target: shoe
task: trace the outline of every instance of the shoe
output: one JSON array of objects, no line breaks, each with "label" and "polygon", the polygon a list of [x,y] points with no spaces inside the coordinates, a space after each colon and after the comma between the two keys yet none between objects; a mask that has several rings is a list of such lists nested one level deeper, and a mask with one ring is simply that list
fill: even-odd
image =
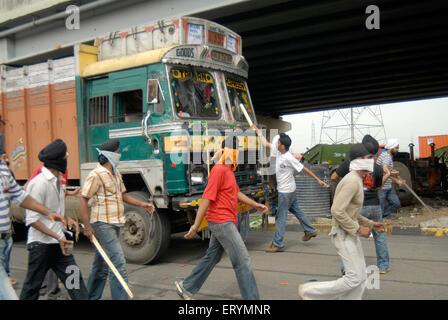
[{"label": "shoe", "polygon": [[387,274],[390,270],[391,269],[388,269],[384,270],[380,270],[379,273],[385,275],[383,274]]},{"label": "shoe", "polygon": [[192,296],[184,289],[183,284],[182,286],[183,281],[175,281],[175,284],[177,293],[182,299],[187,300],[193,300]]},{"label": "shoe", "polygon": [[266,251],[266,252],[271,253],[277,252],[281,252],[284,251],[284,247],[281,247],[277,246],[273,243],[272,242],[270,246]]},{"label": "shoe", "polygon": [[16,285],[17,283],[17,282],[14,278],[10,277],[9,278],[10,284],[12,285]]},{"label": "shoe", "polygon": [[312,238],[317,236],[317,232],[312,233],[308,232],[305,232],[305,234],[302,239],[302,241],[308,241]]}]

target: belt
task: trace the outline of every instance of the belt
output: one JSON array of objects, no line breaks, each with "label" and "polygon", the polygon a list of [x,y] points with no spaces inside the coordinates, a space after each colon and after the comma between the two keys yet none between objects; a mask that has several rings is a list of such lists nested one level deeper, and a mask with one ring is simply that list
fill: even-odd
[{"label": "belt", "polygon": [[0,239],[4,240],[8,240],[11,236],[11,233],[0,233]]}]

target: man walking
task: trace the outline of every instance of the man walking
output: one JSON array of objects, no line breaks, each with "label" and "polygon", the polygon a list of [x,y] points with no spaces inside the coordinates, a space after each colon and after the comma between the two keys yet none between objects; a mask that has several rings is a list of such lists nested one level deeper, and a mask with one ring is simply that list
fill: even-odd
[{"label": "man walking", "polygon": [[189,231],[184,237],[191,240],[195,235],[205,215],[211,232],[212,232],[208,248],[205,255],[191,273],[185,280],[175,283],[178,294],[184,299],[189,300],[198,292],[222,256],[224,251],[228,254],[235,272],[242,298],[246,300],[259,300],[258,288],[252,271],[250,267],[250,257],[246,247],[236,226],[237,220],[238,201],[245,203],[264,213],[268,210],[265,205],[257,203],[240,192],[233,172],[236,168],[238,156],[238,141],[236,136],[229,136],[223,143],[222,157],[213,167],[194,222]]},{"label": "man walking", "polygon": [[[59,222],[53,222],[31,210],[26,210],[26,225],[30,227],[28,232],[27,247],[29,254],[27,275],[20,296],[20,300],[37,300],[39,296],[39,291],[49,269],[53,270],[66,287],[72,300],[87,300],[88,294],[80,271],[72,254],[66,251],[74,242],[66,239],[63,228],[63,224]],[[57,139],[40,151],[38,159],[44,163],[41,172],[27,185],[27,192],[48,207],[64,216],[65,208],[65,194],[59,176],[66,171],[67,163],[67,146],[62,140]],[[65,217],[67,225],[75,229],[77,234],[79,233],[79,225],[69,217]]]},{"label": "man walking", "polygon": [[16,182],[12,176],[6,164],[0,162],[0,300],[17,300],[18,298],[8,278],[5,268],[5,262],[7,258],[5,254],[5,250],[8,244],[8,241],[11,236],[10,201],[23,208],[32,210],[46,217],[52,222],[59,221],[67,225],[64,217],[44,206],[27,194]]},{"label": "man walking", "polygon": [[369,151],[361,144],[355,144],[350,151],[350,173],[345,176],[337,186],[333,203],[331,210],[332,216],[332,228],[329,234],[334,245],[345,266],[346,273],[342,278],[333,281],[317,282],[311,282],[299,285],[298,291],[301,298],[305,300],[318,299],[339,299],[356,300],[361,299],[366,286],[367,273],[364,255],[359,235],[368,238],[372,229],[374,229],[378,232],[384,232],[384,224],[380,222],[374,222],[364,217],[360,214],[363,204],[364,195],[363,191],[362,178],[366,172],[373,172],[374,163],[374,159],[368,159]]},{"label": "man walking", "polygon": [[296,183],[294,177],[295,172],[299,172],[303,171],[312,177],[323,187],[327,187],[327,184],[321,180],[310,170],[298,161],[289,151],[291,144],[291,138],[282,132],[279,136],[277,144],[278,153],[276,163],[276,171],[278,194],[278,211],[276,217],[276,230],[271,245],[266,251],[271,253],[283,251],[284,247],[283,240],[286,228],[286,224],[288,211],[292,212],[300,222],[304,230],[305,234],[301,240],[307,241],[316,236],[317,232],[309,220],[304,212],[300,209],[295,192],[296,188]]},{"label": "man walking", "polygon": [[[375,163],[373,173],[365,173],[363,176],[364,198],[363,206],[361,211],[361,215],[375,222],[382,222],[382,211],[379,200],[378,193],[383,186],[386,180],[389,178],[390,174],[385,174],[382,167]],[[380,271],[380,274],[385,274],[389,271],[390,265],[389,254],[386,239],[386,232],[379,233],[374,230],[372,231],[377,257],[377,265]],[[371,157],[376,157],[379,149],[379,144],[376,139],[369,135],[365,135],[361,143],[365,146]],[[350,172],[350,159],[346,159],[336,170],[332,175],[331,180],[337,182],[344,177]],[[343,263],[341,266],[341,271],[345,273]]]},{"label": "man walking", "polygon": [[[94,234],[98,241],[123,278],[127,282],[126,262],[119,238],[120,228],[125,223],[124,202],[132,205],[141,207],[152,214],[155,209],[153,204],[136,199],[127,193],[120,173],[117,168],[121,156],[118,139],[114,139],[104,142],[98,150],[99,154],[97,167],[89,173],[82,187],[80,209],[81,218],[85,227],[84,233],[91,241]],[[90,300],[96,300],[101,298],[109,273],[109,268],[97,250],[96,252],[87,285]],[[118,280],[111,272],[110,277],[110,286],[112,300],[128,300],[128,295]],[[89,214],[88,199],[92,199],[90,215]]]},{"label": "man walking", "polygon": [[[383,167],[384,172],[389,175],[389,179],[385,182],[384,186],[378,193],[380,203],[382,210],[382,216],[383,218],[388,216],[392,213],[397,211],[401,207],[401,203],[393,185],[393,181],[399,185],[401,185],[405,182],[400,179],[396,170],[393,170],[394,166],[393,161],[393,157],[397,155],[399,150],[399,144],[397,139],[388,139],[386,146],[386,151],[381,153],[377,161],[377,164]],[[388,205],[385,205],[387,201]]]}]

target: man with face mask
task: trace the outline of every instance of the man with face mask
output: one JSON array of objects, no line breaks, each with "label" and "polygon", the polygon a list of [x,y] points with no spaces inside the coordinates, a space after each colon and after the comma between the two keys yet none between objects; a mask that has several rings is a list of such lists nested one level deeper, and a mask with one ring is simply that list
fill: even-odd
[{"label": "man with face mask", "polygon": [[329,234],[334,245],[345,266],[346,273],[342,278],[333,281],[317,282],[311,282],[299,285],[299,295],[303,300],[322,299],[337,299],[356,300],[361,299],[366,286],[367,273],[364,255],[359,235],[368,238],[372,229],[378,232],[384,232],[385,228],[384,224],[380,222],[374,222],[364,217],[360,214],[363,204],[364,197],[363,186],[363,174],[374,171],[374,159],[367,159],[370,155],[368,150],[361,144],[355,144],[350,151],[350,172],[341,180],[336,189],[333,204],[331,209],[332,219],[332,228]]},{"label": "man with face mask", "polygon": [[[385,174],[382,167],[375,163],[373,173],[367,173],[363,175],[364,197],[363,207],[361,211],[361,215],[376,222],[382,222],[382,211],[379,200],[378,193],[384,185],[385,181],[389,178],[390,174]],[[386,239],[386,233],[378,233],[372,230],[377,256],[377,265],[381,274],[386,274],[389,270],[390,265],[388,249]],[[376,157],[379,149],[379,144],[376,139],[369,135],[363,137],[362,143],[369,152],[371,157]],[[350,159],[348,159],[342,163],[331,176],[332,181],[338,182],[350,172]],[[342,263],[341,268],[342,273],[346,272]]]},{"label": "man with face mask", "polygon": [[194,224],[184,238],[189,239],[194,238],[205,215],[212,234],[209,243],[209,247],[205,255],[199,262],[190,275],[182,281],[175,281],[176,290],[180,297],[186,300],[191,300],[193,295],[199,291],[215,266],[221,259],[224,251],[228,254],[235,272],[243,300],[259,300],[259,294],[254,275],[250,267],[250,257],[246,247],[236,226],[237,222],[238,201],[245,203],[264,213],[268,210],[266,206],[258,203],[244,195],[239,189],[234,174],[236,168],[238,156],[238,137],[230,136],[223,142],[222,149],[217,156],[218,161],[211,170],[207,186],[203,194],[201,203],[197,212]]},{"label": "man with face mask", "polygon": [[[81,193],[80,208],[81,219],[85,227],[84,232],[85,236],[92,240],[92,235],[94,235],[123,278],[127,282],[126,262],[119,238],[120,228],[125,222],[124,202],[132,205],[141,207],[149,213],[153,214],[155,209],[153,204],[136,199],[127,193],[120,173],[117,168],[121,157],[118,138],[107,141],[100,145],[97,168],[91,171],[84,182]],[[97,300],[101,298],[109,273],[109,268],[99,253],[96,251],[92,268],[87,284],[90,300]],[[110,286],[112,300],[127,300],[128,296],[117,278],[111,272],[110,277]],[[92,199],[90,214],[88,204],[89,199]]]},{"label": "man with face mask", "polygon": [[401,185],[405,182],[400,179],[396,170],[393,170],[394,167],[393,162],[393,157],[397,155],[399,150],[399,144],[397,139],[388,139],[386,146],[386,151],[381,154],[377,160],[377,164],[383,167],[384,172],[390,176],[385,183],[383,188],[379,192],[378,194],[382,210],[382,214],[383,218],[389,216],[392,212],[396,212],[401,206],[401,204],[398,196],[393,185],[393,181],[399,185]]}]

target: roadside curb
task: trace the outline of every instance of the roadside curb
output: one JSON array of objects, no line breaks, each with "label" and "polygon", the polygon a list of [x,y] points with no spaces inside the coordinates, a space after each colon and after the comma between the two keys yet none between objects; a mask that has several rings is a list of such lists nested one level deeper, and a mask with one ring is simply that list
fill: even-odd
[{"label": "roadside curb", "polygon": [[[386,233],[390,235],[417,235],[439,237],[448,237],[448,228],[435,228],[428,227],[424,228],[413,226],[387,226],[387,230]],[[323,233],[327,234],[331,232],[332,225],[330,224],[311,223],[316,228],[318,233]],[[299,231],[295,224],[288,224],[286,230],[289,231]],[[267,229],[267,230],[274,231],[276,230],[275,224],[269,223]],[[303,229],[299,226],[300,230]]]}]

